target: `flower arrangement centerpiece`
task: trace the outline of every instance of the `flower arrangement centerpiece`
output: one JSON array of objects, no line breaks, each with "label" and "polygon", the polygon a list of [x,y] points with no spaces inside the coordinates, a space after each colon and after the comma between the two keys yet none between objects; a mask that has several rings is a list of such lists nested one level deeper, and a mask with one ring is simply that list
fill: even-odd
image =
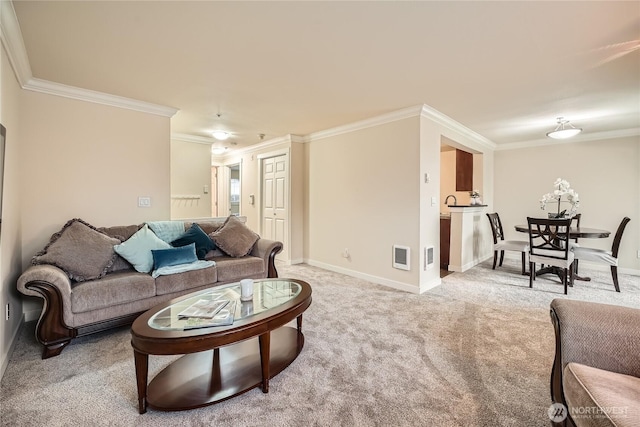
[{"label": "flower arrangement centerpiece", "polygon": [[[557,211],[556,218],[568,217],[570,218],[574,216],[579,206],[579,195],[575,190],[570,187],[570,183],[562,178],[558,178],[554,183],[555,191],[543,195],[540,201],[540,206],[543,211],[548,203],[552,201],[557,201]],[[565,210],[561,211],[560,208],[562,202],[566,202],[570,203],[571,207],[568,212]]]}]

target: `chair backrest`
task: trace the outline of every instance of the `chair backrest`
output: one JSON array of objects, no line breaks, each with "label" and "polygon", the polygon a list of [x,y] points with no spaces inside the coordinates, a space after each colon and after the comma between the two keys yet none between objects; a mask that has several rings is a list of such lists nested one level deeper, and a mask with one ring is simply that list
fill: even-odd
[{"label": "chair backrest", "polygon": [[[573,227],[580,228],[581,214],[582,213],[578,213],[571,217],[572,221],[571,226]],[[573,240],[577,243],[578,242],[578,238],[577,237]]]},{"label": "chair backrest", "polygon": [[490,223],[493,235],[494,244],[498,244],[498,240],[504,240],[504,236],[503,229],[500,218],[498,213],[486,213]]},{"label": "chair backrest", "polygon": [[612,247],[612,254],[614,258],[617,258],[622,235],[628,222],[630,221],[630,218],[626,217],[624,217],[619,226],[615,235]]},{"label": "chair backrest", "polygon": [[569,241],[571,218],[563,219],[535,218],[527,217],[529,232],[530,254],[550,257],[560,259],[568,259],[569,246],[568,241]]}]

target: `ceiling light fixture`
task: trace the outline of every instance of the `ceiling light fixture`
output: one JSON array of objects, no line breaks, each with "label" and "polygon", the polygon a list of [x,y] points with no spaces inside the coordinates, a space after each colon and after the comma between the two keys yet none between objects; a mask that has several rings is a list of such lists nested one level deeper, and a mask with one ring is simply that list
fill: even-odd
[{"label": "ceiling light fixture", "polygon": [[558,125],[557,125],[556,129],[546,134],[549,137],[555,139],[564,139],[572,137],[580,133],[583,130],[580,128],[576,128],[568,122],[570,121],[562,117],[558,117],[557,120]]},{"label": "ceiling light fixture", "polygon": [[219,131],[214,131],[212,134],[213,137],[218,140],[225,140],[229,138],[230,134],[227,132],[217,130]]},{"label": "ceiling light fixture", "polygon": [[216,155],[220,155],[225,153],[227,149],[227,147],[216,147],[212,146],[211,150],[212,154]]}]

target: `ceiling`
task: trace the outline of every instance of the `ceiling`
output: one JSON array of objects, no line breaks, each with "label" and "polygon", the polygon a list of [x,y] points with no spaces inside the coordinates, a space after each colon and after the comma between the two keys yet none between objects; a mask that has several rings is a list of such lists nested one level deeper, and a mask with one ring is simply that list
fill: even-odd
[{"label": "ceiling", "polygon": [[513,1],[315,2],[123,1],[13,1],[34,78],[180,109],[171,120],[172,132],[208,140],[216,128],[233,133],[229,143],[242,147],[260,142],[259,134],[265,134],[265,140],[290,134],[305,135],[425,103],[503,148],[545,142],[545,133],[553,129],[559,115],[585,130],[578,138],[594,139],[622,133],[640,135],[640,2],[590,1],[581,2]]}]

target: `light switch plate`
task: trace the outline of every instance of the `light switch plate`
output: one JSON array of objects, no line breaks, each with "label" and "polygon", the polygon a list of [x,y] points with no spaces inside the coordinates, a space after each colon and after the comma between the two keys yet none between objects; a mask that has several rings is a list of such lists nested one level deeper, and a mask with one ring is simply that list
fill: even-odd
[{"label": "light switch plate", "polygon": [[146,208],[151,207],[151,198],[149,197],[138,197],[138,207],[144,207]]}]

